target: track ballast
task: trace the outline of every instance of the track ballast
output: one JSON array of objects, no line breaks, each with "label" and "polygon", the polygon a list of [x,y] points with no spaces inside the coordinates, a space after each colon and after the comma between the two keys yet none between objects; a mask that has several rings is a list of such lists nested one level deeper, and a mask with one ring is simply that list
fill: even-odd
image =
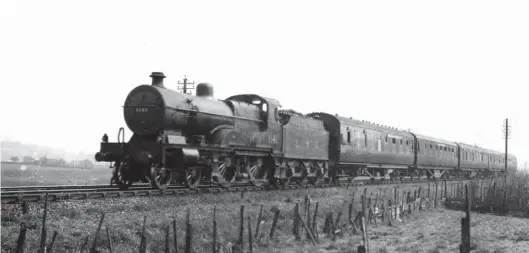
[{"label": "track ballast", "polygon": [[[369,185],[390,185],[413,184],[444,182],[444,180],[437,181],[427,180],[408,180],[404,179],[403,181],[381,181],[361,180],[350,182],[341,182],[337,184],[327,183],[321,183],[314,185],[308,184],[273,185],[254,186],[249,184],[232,185],[229,189],[214,185],[201,185],[195,189],[182,186],[171,186],[164,190],[159,190],[153,189],[146,184],[144,185],[139,184],[131,187],[126,190],[122,190],[116,187],[111,187],[108,185],[65,185],[43,186],[1,187],[1,198],[2,204],[14,204],[24,202],[36,202],[43,201],[48,194],[48,201],[80,200],[93,199],[118,198],[123,197],[154,196],[172,196],[199,193],[209,193],[257,191],[284,190],[319,188],[350,187]],[[448,179],[447,182],[462,181],[471,180],[469,179]]]}]

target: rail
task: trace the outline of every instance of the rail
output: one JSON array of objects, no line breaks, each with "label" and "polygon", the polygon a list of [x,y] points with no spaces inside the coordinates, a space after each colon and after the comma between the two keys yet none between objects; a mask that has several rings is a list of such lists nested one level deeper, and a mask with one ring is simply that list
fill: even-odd
[{"label": "rail", "polygon": [[[214,185],[201,185],[194,189],[188,188],[184,186],[171,186],[164,190],[159,190],[153,189],[146,184],[134,186],[126,190],[122,190],[116,187],[111,187],[107,185],[69,185],[47,186],[2,187],[0,196],[2,204],[16,204],[24,201],[29,202],[36,202],[44,200],[46,193],[49,201],[79,200],[124,197],[153,196],[161,196],[182,195],[198,193],[209,193],[257,191],[284,190],[289,190],[317,188],[353,187],[367,185],[390,185],[413,184],[443,182],[445,181],[419,180],[387,181],[379,181],[361,180],[350,182],[343,181],[336,184],[322,183],[314,185],[310,184],[272,185],[266,184],[262,186],[255,186],[243,183],[232,185],[232,187],[224,188]],[[470,179],[449,179],[445,182],[462,181],[466,181]]]}]

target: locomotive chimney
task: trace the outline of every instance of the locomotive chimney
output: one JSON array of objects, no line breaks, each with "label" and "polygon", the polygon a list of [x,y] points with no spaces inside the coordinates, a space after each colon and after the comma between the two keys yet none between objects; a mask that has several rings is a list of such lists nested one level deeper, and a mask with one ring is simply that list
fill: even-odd
[{"label": "locomotive chimney", "polygon": [[214,90],[212,85],[208,83],[199,83],[196,87],[196,96],[213,98],[212,97],[214,96]]},{"label": "locomotive chimney", "polygon": [[156,86],[161,88],[165,88],[163,82],[163,80],[166,76],[162,73],[164,72],[151,72],[153,73],[149,76],[152,78],[152,86]]}]

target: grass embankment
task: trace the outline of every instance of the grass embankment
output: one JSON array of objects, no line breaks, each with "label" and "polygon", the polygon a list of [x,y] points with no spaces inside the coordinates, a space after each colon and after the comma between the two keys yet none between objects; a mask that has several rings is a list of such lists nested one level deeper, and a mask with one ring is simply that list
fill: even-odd
[{"label": "grass embankment", "polygon": [[[482,211],[486,211],[490,210],[490,206],[494,204],[494,213],[507,214],[522,217],[528,217],[529,209],[529,172],[525,171],[522,171],[507,175],[506,184],[504,177],[499,177],[495,180],[488,183],[492,185],[484,186],[488,189],[484,205],[489,207],[482,210]],[[507,206],[504,206],[505,197],[507,197]],[[490,190],[491,186],[494,190],[494,194]]]},{"label": "grass embankment", "polygon": [[10,164],[5,163],[1,167],[1,186],[4,187],[25,186],[44,185],[74,185],[109,184],[112,174],[112,170],[107,168],[93,168],[91,169],[75,168],[55,167],[32,165]]},{"label": "grass embankment", "polygon": [[[49,203],[48,218],[48,236],[55,230],[59,233],[54,246],[55,252],[71,252],[79,249],[85,236],[90,234],[92,240],[102,212],[106,212],[103,227],[109,227],[114,247],[114,252],[137,252],[140,240],[143,216],[147,216],[146,234],[149,252],[162,252],[165,235],[163,229],[176,218],[180,250],[184,246],[185,224],[187,207],[191,210],[191,223],[193,227],[193,247],[196,252],[211,252],[213,206],[217,207],[218,239],[226,253],[238,239],[240,208],[241,204],[245,204],[245,217],[250,217],[255,234],[255,225],[261,204],[263,204],[263,219],[259,234],[268,234],[271,227],[274,210],[280,210],[280,216],[274,238],[270,242],[265,235],[259,242],[254,242],[254,252],[354,252],[354,248],[361,243],[361,237],[347,231],[343,238],[339,238],[334,242],[327,238],[321,238],[321,243],[313,247],[306,238],[301,242],[296,241],[292,233],[292,224],[293,210],[296,200],[302,203],[305,196],[311,196],[313,208],[315,201],[319,202],[318,228],[321,234],[325,215],[333,211],[335,219],[339,210],[343,210],[342,222],[346,223],[347,207],[355,191],[354,216],[361,206],[359,200],[364,188],[348,188],[318,189],[246,193],[243,199],[237,194],[210,194],[175,197],[132,198],[101,200]],[[369,235],[372,252],[385,252],[378,249],[390,252],[428,252],[437,248],[439,252],[456,247],[460,237],[459,219],[463,214],[456,211],[427,211],[417,215],[417,221],[413,216],[391,228],[384,225],[371,229]],[[20,207],[13,205],[2,205],[2,252],[8,252],[10,247],[14,246],[18,235],[21,216]],[[30,204],[30,213],[37,229],[28,231],[27,252],[36,250],[39,244],[39,239],[43,204]],[[369,185],[367,197],[372,196],[373,203],[377,193],[381,193],[386,199],[393,198],[392,186],[374,187]],[[529,228],[511,224],[505,226],[507,235],[513,236],[515,231]],[[105,236],[101,236],[99,242],[101,252],[107,252],[106,247],[108,242]],[[403,186],[398,186],[401,197],[407,190],[416,190],[418,186]],[[482,222],[482,226],[493,228],[498,233],[496,224],[492,225]],[[431,242],[442,238],[445,242],[438,245]],[[424,184],[422,190],[423,196],[428,194]],[[432,196],[436,190],[432,186]],[[524,238],[522,233],[518,237]],[[246,250],[248,241],[246,237]]]},{"label": "grass embankment", "polygon": [[518,172],[511,174],[508,175],[507,180],[507,185],[506,189],[508,197],[513,199],[520,198],[528,198],[529,196],[529,171],[518,171]]}]

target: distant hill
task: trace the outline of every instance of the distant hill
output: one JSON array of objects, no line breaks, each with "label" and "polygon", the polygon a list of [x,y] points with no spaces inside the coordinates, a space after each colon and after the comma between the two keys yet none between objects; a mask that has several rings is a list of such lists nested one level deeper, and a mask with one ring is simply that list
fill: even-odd
[{"label": "distant hill", "polygon": [[73,152],[69,152],[64,149],[57,148],[46,146],[31,144],[23,143],[15,141],[9,141],[3,140],[0,142],[1,156],[1,161],[8,161],[14,156],[18,157],[22,160],[23,157],[28,156],[38,159],[46,155],[47,158],[54,159],[63,159],[68,161],[79,160],[83,160],[87,159],[95,163],[94,154],[90,153],[78,152],[80,153]]}]

